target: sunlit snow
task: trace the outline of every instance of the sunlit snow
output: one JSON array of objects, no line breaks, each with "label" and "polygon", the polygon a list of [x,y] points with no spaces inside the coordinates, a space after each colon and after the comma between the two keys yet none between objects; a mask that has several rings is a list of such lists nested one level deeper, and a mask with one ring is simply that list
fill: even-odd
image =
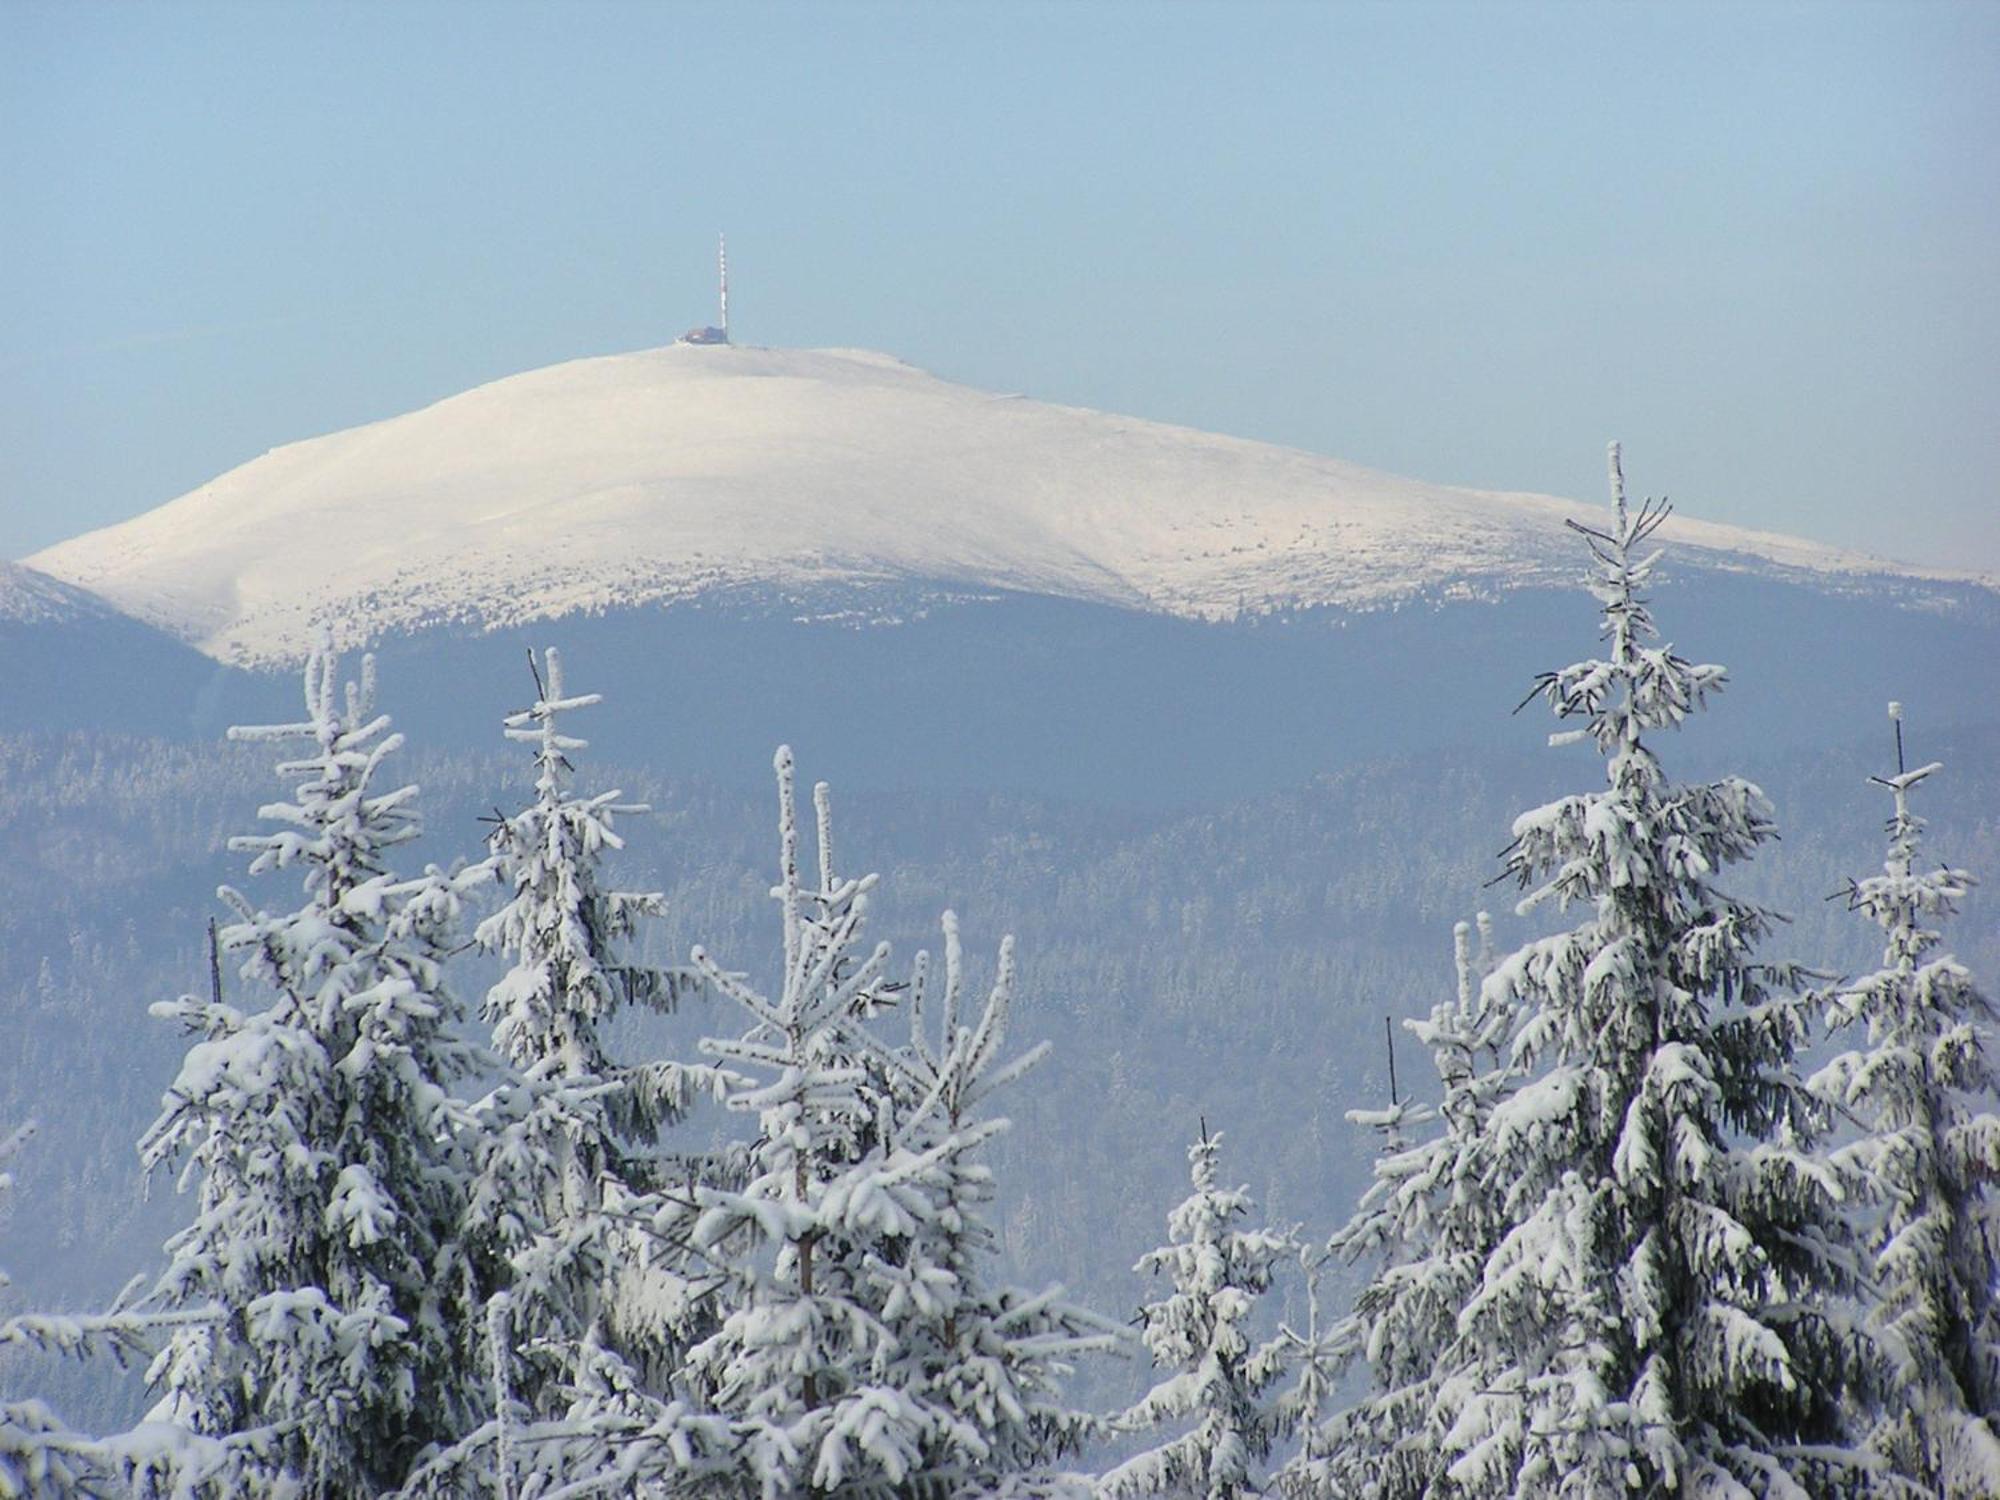
[{"label": "sunlit snow", "polygon": [[[674,347],[575,361],[500,380],[400,417],[275,449],[145,516],[47,548],[29,561],[227,660],[300,658],[324,621],[346,642],[442,620],[494,624],[747,587],[781,591],[887,583],[1011,589],[1213,619],[1268,607],[1381,604],[1413,596],[1575,580],[1577,552],[1561,521],[1599,509],[1572,501],[1425,484],[1295,450],[968,388],[874,352]],[[1770,534],[1680,519],[1667,529],[1684,564],[1883,573],[1880,561]]]}]

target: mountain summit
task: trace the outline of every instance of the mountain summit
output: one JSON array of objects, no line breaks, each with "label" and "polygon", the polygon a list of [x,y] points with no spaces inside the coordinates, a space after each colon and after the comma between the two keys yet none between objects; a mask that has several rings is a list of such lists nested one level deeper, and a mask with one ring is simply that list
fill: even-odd
[{"label": "mountain summit", "polygon": [[[958,386],[880,353],[682,346],[583,359],[506,378],[398,417],[278,448],[143,516],[51,547],[28,561],[221,658],[252,664],[297,657],[323,623],[349,641],[446,622],[501,625],[574,612],[748,591],[789,598],[883,586],[1016,591],[1198,619],[1313,605],[1368,607],[1419,596],[1479,594],[1575,577],[1577,552],[1561,521],[1597,508],[1547,497],[1478,491],[1407,480],[1302,451]],[[1679,519],[1666,531],[1683,566],[1849,575],[1898,571],[1871,559],[1780,536]]]}]

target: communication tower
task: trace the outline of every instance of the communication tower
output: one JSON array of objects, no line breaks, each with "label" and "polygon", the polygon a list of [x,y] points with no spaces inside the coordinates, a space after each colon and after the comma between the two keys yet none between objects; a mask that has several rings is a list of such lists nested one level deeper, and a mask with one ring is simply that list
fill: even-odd
[{"label": "communication tower", "polygon": [[709,325],[692,328],[682,335],[678,342],[691,345],[726,345],[730,343],[729,328],[728,285],[726,238],[718,234],[718,254],[720,326]]}]

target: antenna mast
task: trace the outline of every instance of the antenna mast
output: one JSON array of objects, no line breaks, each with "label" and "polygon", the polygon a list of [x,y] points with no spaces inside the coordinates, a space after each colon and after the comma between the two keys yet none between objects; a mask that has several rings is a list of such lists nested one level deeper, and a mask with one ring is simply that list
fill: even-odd
[{"label": "antenna mast", "polygon": [[726,236],[718,234],[718,254],[720,293],[720,325],[723,336],[723,342],[728,342],[729,321],[728,308],[728,289],[726,247]]}]

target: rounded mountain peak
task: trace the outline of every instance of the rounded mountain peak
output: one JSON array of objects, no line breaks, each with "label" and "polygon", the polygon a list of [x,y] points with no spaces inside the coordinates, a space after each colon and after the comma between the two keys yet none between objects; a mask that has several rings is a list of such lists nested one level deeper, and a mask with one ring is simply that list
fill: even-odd
[{"label": "rounded mountain peak", "polygon": [[[1575,577],[1577,552],[1561,521],[1595,506],[1422,483],[1287,448],[968,388],[877,352],[682,345],[564,363],[498,380],[401,416],[278,448],[147,514],[46,549],[30,562],[226,659],[270,662],[299,656],[322,627],[349,641],[446,622],[494,625],[596,609],[744,592],[795,598],[819,590],[898,586],[1021,591],[1212,619],[1265,608],[1374,605],[1426,593],[1479,591]],[[1707,554],[1830,571],[1882,571],[1880,563],[1785,538],[1680,520],[1669,533]]]}]

